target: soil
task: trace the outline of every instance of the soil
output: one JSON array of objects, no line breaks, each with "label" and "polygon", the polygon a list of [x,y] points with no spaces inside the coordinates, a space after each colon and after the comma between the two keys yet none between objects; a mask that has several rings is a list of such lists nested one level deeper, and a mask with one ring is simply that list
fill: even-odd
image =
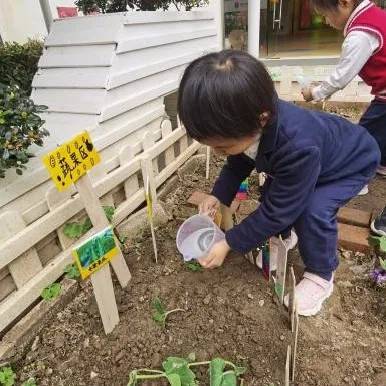
[{"label": "soil", "polygon": [[[159,265],[154,264],[150,234],[145,234],[128,248],[127,261],[134,278],[124,290],[115,282],[115,290],[121,322],[110,335],[105,336],[89,282],[83,283],[76,297],[48,323],[43,326],[34,345],[12,365],[20,381],[35,376],[39,385],[72,386],[95,385],[118,386],[126,385],[130,371],[137,368],[159,368],[166,356],[186,356],[193,351],[199,361],[220,356],[248,368],[243,385],[283,385],[287,343],[291,344],[291,335],[285,310],[279,306],[271,288],[259,271],[242,256],[231,252],[223,267],[212,271],[192,272],[185,267],[175,245],[176,231],[184,219],[196,212],[185,203],[193,190],[209,191],[213,181],[206,181],[203,162],[179,178],[175,191],[166,197],[165,204],[173,219],[157,230]],[[376,289],[367,277],[375,257],[343,250],[340,266],[336,274],[335,290],[318,317],[300,318],[300,324],[296,384],[328,386],[337,385],[386,385],[386,341],[385,336],[386,318],[385,289]],[[384,203],[386,180],[378,177],[372,182],[368,196],[356,198],[348,205],[367,210],[379,209]],[[162,298],[168,309],[179,307],[186,311],[170,315],[165,330],[158,326],[152,319],[151,301],[156,297]],[[299,256],[295,250],[290,256],[298,275],[302,272]],[[215,177],[223,161],[216,159],[212,161],[211,180]],[[257,197],[256,178],[252,178],[252,195]],[[201,385],[209,385],[204,369],[201,375]]]}]

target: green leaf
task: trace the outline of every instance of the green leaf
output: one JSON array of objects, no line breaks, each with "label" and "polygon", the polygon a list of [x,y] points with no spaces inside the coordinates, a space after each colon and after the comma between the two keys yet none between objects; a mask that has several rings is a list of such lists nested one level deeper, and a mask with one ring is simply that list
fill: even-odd
[{"label": "green leaf", "polygon": [[193,272],[199,272],[203,271],[203,267],[196,261],[189,261],[191,262],[186,262],[185,265],[187,269]]},{"label": "green leaf", "polygon": [[89,231],[92,227],[92,223],[89,217],[87,217],[84,222],[82,226],[82,235]]},{"label": "green leaf", "polygon": [[386,271],[386,259],[381,259],[383,258],[379,257],[380,265],[382,269]]},{"label": "green leaf", "polygon": [[166,313],[166,307],[163,303],[160,298],[156,297],[152,302],[152,308],[157,312],[161,314]]},{"label": "green leaf", "polygon": [[66,236],[72,239],[76,239],[80,237],[84,234],[83,225],[84,224],[80,224],[77,222],[71,222],[73,223],[68,223],[64,225],[63,231]]},{"label": "green leaf", "polygon": [[168,380],[171,386],[181,386],[181,380],[178,374],[166,374]]},{"label": "green leaf", "polygon": [[232,371],[231,371],[224,373],[220,386],[237,386],[237,379],[236,374]]},{"label": "green leaf", "polygon": [[181,386],[197,386],[196,378],[195,374],[189,369],[187,360],[183,358],[173,357],[169,357],[164,361],[162,365],[164,369],[167,376],[173,374],[177,374],[181,381]]},{"label": "green leaf", "polygon": [[65,273],[67,278],[72,279],[76,279],[80,277],[81,276],[78,268],[76,264],[69,264],[65,267],[64,271]]},{"label": "green leaf", "polygon": [[4,367],[0,369],[0,384],[6,386],[13,386],[15,383],[16,376],[11,367]]},{"label": "green leaf", "polygon": [[166,314],[160,314],[157,312],[158,313],[154,313],[152,317],[154,321],[158,324],[163,328],[165,328],[166,324]]},{"label": "green leaf", "polygon": [[225,362],[223,359],[219,358],[214,358],[210,363],[210,370],[209,368],[210,376],[210,386],[221,386],[222,377],[224,370],[225,366]]},{"label": "green leaf", "polygon": [[41,297],[45,300],[52,300],[58,297],[61,291],[61,287],[60,283],[54,283],[44,288],[41,294]]},{"label": "green leaf", "polygon": [[112,206],[105,206],[103,207],[104,211],[104,212],[109,222],[111,223],[112,220],[115,212],[115,208]]}]

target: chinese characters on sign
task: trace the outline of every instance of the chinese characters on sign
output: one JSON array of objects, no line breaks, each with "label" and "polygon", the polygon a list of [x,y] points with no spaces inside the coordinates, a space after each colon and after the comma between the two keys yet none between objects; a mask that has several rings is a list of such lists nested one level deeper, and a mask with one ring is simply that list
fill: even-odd
[{"label": "chinese characters on sign", "polygon": [[70,141],[62,145],[53,151],[43,157],[43,162],[50,174],[50,175],[59,191],[63,191],[85,174],[89,170],[91,169],[100,162],[100,157],[91,141],[89,134],[85,131],[75,137]]},{"label": "chinese characters on sign", "polygon": [[111,227],[108,227],[91,237],[72,251],[76,263],[80,272],[82,279],[86,278],[92,273],[96,271],[109,262],[118,252],[113,231]]}]

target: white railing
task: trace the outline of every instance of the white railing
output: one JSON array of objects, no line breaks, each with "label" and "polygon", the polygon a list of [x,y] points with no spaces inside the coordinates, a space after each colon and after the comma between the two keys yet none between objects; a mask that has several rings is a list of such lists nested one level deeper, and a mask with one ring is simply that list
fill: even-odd
[{"label": "white railing", "polygon": [[[5,212],[0,215],[0,234],[3,241],[0,248],[0,271],[7,273],[0,279],[0,285],[3,280],[3,285],[14,286],[0,304],[0,332],[8,326],[40,296],[42,289],[56,280],[63,274],[64,267],[71,262],[71,252],[74,242],[63,233],[63,228],[66,223],[81,215],[83,210],[81,200],[74,190],[59,193],[54,186],[47,191],[45,199],[50,211],[26,227],[21,214],[14,210]],[[94,184],[94,189],[104,205],[114,205],[116,209],[112,224],[117,225],[140,206],[145,200],[143,184],[145,174],[150,176],[151,190],[156,201],[156,189],[161,185],[193,154],[198,150],[199,144],[189,140],[184,130],[180,127],[172,131],[170,120],[164,120],[159,131],[155,133],[146,133],[144,138],[136,144],[123,147],[120,152],[118,165],[112,170],[99,177]],[[47,262],[40,256],[38,246],[44,239],[48,240],[45,246],[59,252]],[[7,268],[12,279],[10,284]],[[179,148],[179,152],[175,152],[175,147]]]}]

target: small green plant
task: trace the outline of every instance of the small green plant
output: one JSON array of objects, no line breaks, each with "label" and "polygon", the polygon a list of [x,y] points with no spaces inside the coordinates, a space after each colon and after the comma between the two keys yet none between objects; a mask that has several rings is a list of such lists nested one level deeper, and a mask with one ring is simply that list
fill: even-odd
[{"label": "small green plant", "polygon": [[210,386],[237,386],[239,377],[244,374],[246,370],[244,367],[239,367],[230,362],[220,358],[216,358],[211,361],[199,362],[191,362],[187,359],[176,357],[169,357],[162,364],[163,370],[142,369],[134,370],[130,373],[128,386],[135,386],[140,380],[147,381],[161,379],[167,379],[171,386],[198,386],[198,381],[192,368],[200,366],[209,366]]},{"label": "small green plant", "polygon": [[58,297],[61,291],[61,287],[60,283],[54,283],[44,288],[41,294],[41,297],[45,300],[50,301],[48,300],[52,300]]},{"label": "small green plant", "polygon": [[153,315],[153,320],[163,328],[167,327],[166,326],[167,319],[170,314],[177,312],[184,312],[184,310],[179,308],[168,311],[167,311],[166,307],[161,300],[157,297],[152,301]]},{"label": "small green plant", "polygon": [[69,279],[77,279],[81,276],[78,268],[76,264],[69,264],[64,268],[65,276]]},{"label": "small green plant", "polygon": [[37,386],[37,384],[34,378],[30,378],[21,385],[23,386]]},{"label": "small green plant", "polygon": [[201,265],[196,261],[190,261],[185,263],[185,267],[189,270],[193,272],[199,272],[203,271],[203,269]]},{"label": "small green plant", "polygon": [[15,384],[15,380],[16,376],[11,367],[4,367],[0,369],[0,385],[7,386],[11,386]]},{"label": "small green plant", "polygon": [[[82,222],[72,222],[65,224],[63,231],[66,236],[72,239],[78,239],[86,233],[92,228],[92,224],[90,219],[87,216],[86,219]],[[104,206],[103,209],[108,220],[111,223],[113,216],[115,212],[115,208],[111,206]]]}]

